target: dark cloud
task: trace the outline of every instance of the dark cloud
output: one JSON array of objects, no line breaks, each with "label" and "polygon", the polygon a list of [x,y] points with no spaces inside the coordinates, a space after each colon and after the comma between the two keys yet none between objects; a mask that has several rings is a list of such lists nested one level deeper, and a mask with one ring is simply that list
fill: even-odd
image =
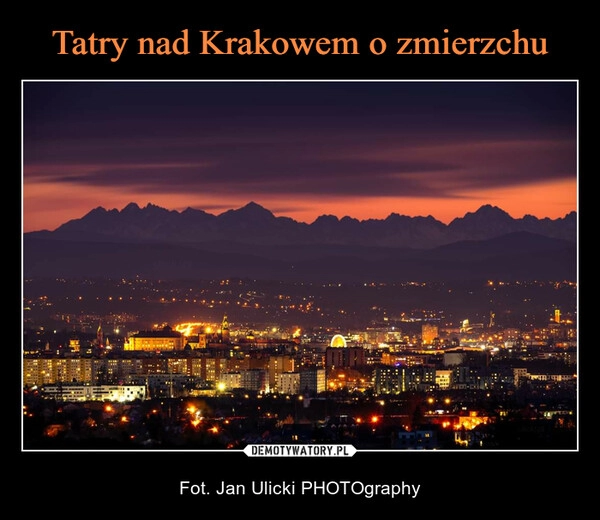
[{"label": "dark cloud", "polygon": [[576,177],[576,85],[572,82],[221,82],[31,82],[24,85],[24,171],[27,181],[35,180],[154,193],[177,193],[195,191],[210,193],[330,194],[334,195],[459,197],[469,190],[524,185],[540,180]]}]

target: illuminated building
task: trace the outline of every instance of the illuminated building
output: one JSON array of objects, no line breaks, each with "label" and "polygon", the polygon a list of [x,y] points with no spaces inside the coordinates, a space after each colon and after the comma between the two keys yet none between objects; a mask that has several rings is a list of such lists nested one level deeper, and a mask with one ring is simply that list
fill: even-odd
[{"label": "illuminated building", "polygon": [[58,382],[73,381],[90,383],[92,381],[94,360],[90,358],[66,358],[44,357],[42,358],[25,356],[23,359],[23,385],[29,387],[38,386],[46,384],[53,384]]},{"label": "illuminated building", "polygon": [[241,371],[228,371],[220,374],[218,386],[225,390],[232,389],[241,388],[242,384],[241,375]]},{"label": "illuminated building", "polygon": [[221,326],[221,341],[227,345],[230,341],[230,333],[227,315],[224,315]]},{"label": "illuminated building", "polygon": [[424,323],[421,328],[421,340],[423,345],[432,345],[437,337],[438,339],[439,333],[438,326],[434,324]]},{"label": "illuminated building", "polygon": [[279,373],[277,378],[276,387],[279,393],[289,395],[298,395],[301,389],[300,382],[300,372],[287,371],[289,372],[285,372]]},{"label": "illuminated building", "polygon": [[399,379],[400,367],[378,367],[374,370],[373,381],[375,395],[384,394],[395,394],[400,392]]},{"label": "illuminated building", "polygon": [[436,387],[441,390],[445,390],[451,387],[452,379],[452,370],[436,370],[435,377]]},{"label": "illuminated building", "polygon": [[72,352],[80,352],[80,342],[79,338],[74,337],[69,339],[69,347]]},{"label": "illuminated building", "polygon": [[527,376],[527,368],[526,368],[517,367],[513,368],[513,374],[514,384],[518,387],[521,383],[521,381],[525,379]]},{"label": "illuminated building", "polygon": [[43,391],[44,395],[48,398],[58,399],[62,401],[97,401],[128,402],[146,398],[146,387],[142,385],[91,385],[72,383],[66,383],[58,385],[48,385],[44,386]]},{"label": "illuminated building", "polygon": [[544,381],[555,382],[576,381],[576,375],[572,373],[566,373],[568,374],[560,373],[553,373],[542,372],[538,373],[527,373],[527,378],[532,381]]},{"label": "illuminated building", "polygon": [[348,347],[344,337],[338,334],[335,334],[332,339],[330,345],[326,350],[326,368],[347,368],[363,366],[366,364],[365,355],[365,349],[360,346]]},{"label": "illuminated building", "polygon": [[456,366],[452,368],[452,381],[451,388],[459,390],[473,389],[480,390],[488,390],[504,388],[513,388],[515,384],[515,374],[514,369],[507,367],[498,367],[493,370],[484,366],[472,366],[466,365],[464,366]]},{"label": "illuminated building", "polygon": [[436,381],[436,368],[424,366],[420,366],[406,367],[378,367],[374,370],[373,377],[373,386],[375,394],[396,394],[408,391],[427,391],[435,389]]},{"label": "illuminated building", "polygon": [[268,390],[268,371],[261,369],[250,369],[241,371],[241,383],[240,381],[241,388],[252,391],[261,392]]},{"label": "illuminated building", "polygon": [[230,370],[228,366],[228,360],[221,357],[202,357],[198,358],[190,358],[189,362],[192,366],[191,375],[202,378],[203,380],[211,382],[216,382],[220,380],[221,374],[227,370]]},{"label": "illuminated building", "polygon": [[365,354],[365,349],[362,347],[348,347],[344,348],[328,347],[326,350],[326,368],[347,368],[360,367],[366,365]]},{"label": "illuminated building", "polygon": [[206,349],[207,345],[207,338],[206,333],[203,332],[198,334],[198,339],[197,343],[195,347],[199,349]]},{"label": "illuminated building", "polygon": [[347,347],[347,343],[345,338],[341,335],[337,334],[332,337],[332,338],[330,342],[330,347],[335,348],[345,348]]},{"label": "illuminated building", "polygon": [[443,354],[439,351],[429,351],[424,352],[408,350],[400,353],[386,352],[381,352],[380,364],[389,365],[400,365],[400,364],[408,366],[421,365],[440,364],[440,360]]},{"label": "illuminated building", "polygon": [[300,392],[304,394],[315,395],[326,391],[326,372],[324,368],[311,367],[300,370]]},{"label": "illuminated building", "polygon": [[179,351],[184,349],[185,343],[185,336],[180,332],[174,330],[167,326],[159,330],[143,331],[130,335],[124,345],[124,350],[129,351],[144,351],[148,352],[171,351]]},{"label": "illuminated building", "polygon": [[295,361],[293,356],[282,356],[270,355],[268,361],[269,387],[276,389],[278,388],[277,382],[280,374],[284,372],[293,372],[295,367]]}]

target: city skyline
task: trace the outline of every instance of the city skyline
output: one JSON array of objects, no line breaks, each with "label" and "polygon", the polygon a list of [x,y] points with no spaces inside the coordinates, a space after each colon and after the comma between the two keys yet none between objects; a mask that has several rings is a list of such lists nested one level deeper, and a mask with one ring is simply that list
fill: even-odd
[{"label": "city skyline", "polygon": [[216,215],[254,201],[270,209],[274,214],[309,223],[325,213],[362,219],[384,219],[393,212],[409,216],[431,216],[446,223],[486,204],[497,205],[516,219],[528,214],[541,218],[560,218],[577,209],[577,83],[572,81],[533,82],[371,81],[230,81],[153,82],[91,81],[27,81],[22,84],[23,134],[23,231],[51,230],[96,208],[121,209],[129,203],[154,204],[180,212],[190,206]]}]

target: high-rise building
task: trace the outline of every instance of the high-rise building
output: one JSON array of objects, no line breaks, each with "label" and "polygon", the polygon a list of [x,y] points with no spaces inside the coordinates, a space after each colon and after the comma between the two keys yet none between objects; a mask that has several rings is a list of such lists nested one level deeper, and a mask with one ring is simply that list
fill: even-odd
[{"label": "high-rise building", "polygon": [[295,361],[293,356],[288,355],[282,356],[276,355],[272,355],[268,357],[269,388],[278,390],[278,386],[279,376],[284,372],[293,372],[295,368]]},{"label": "high-rise building", "polygon": [[303,394],[307,394],[313,396],[326,391],[326,372],[324,368],[311,367],[300,370],[300,390]]},{"label": "high-rise building", "polygon": [[352,368],[364,366],[366,364],[365,349],[361,346],[354,346],[345,348],[333,347],[328,347],[326,350],[326,368],[330,369],[333,368]]},{"label": "high-rise building", "polygon": [[278,374],[277,377],[277,389],[280,393],[288,395],[295,395],[299,394],[301,390],[300,383],[300,373],[293,371],[286,371]]},{"label": "high-rise building", "polygon": [[349,347],[344,337],[339,334],[335,334],[332,339],[329,347],[327,347],[325,354],[326,369],[339,368],[350,368],[362,366],[366,364],[365,353],[365,349],[361,346],[353,346]]}]

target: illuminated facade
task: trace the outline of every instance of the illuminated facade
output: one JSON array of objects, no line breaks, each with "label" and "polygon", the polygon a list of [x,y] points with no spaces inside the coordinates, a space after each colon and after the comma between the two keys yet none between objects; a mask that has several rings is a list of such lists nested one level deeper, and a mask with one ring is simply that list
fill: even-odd
[{"label": "illuminated facade", "polygon": [[424,323],[421,328],[421,340],[423,345],[432,345],[435,339],[439,337],[439,330],[437,325],[428,323]]},{"label": "illuminated facade", "polygon": [[277,388],[278,392],[283,394],[290,395],[296,395],[300,393],[300,372],[283,372],[278,374],[277,383]]},{"label": "illuminated facade", "polygon": [[178,351],[183,350],[185,343],[185,336],[180,332],[174,330],[169,327],[166,327],[160,330],[143,331],[133,334],[127,339],[124,346],[124,350],[129,351],[143,351],[147,352],[170,351]]},{"label": "illuminated facade", "polygon": [[269,387],[276,390],[278,386],[277,384],[280,374],[284,372],[293,372],[295,368],[295,361],[294,356],[269,356],[268,361]]},{"label": "illuminated facade", "polygon": [[396,394],[409,391],[427,391],[434,390],[436,386],[436,369],[432,367],[422,366],[415,366],[411,367],[379,367],[375,369],[373,376],[373,386],[375,394]]},{"label": "illuminated facade", "polygon": [[99,401],[122,402],[128,402],[146,398],[146,387],[143,385],[96,385],[96,386],[81,384],[63,384],[59,385],[47,385],[43,387],[43,392],[46,397],[70,402],[79,401]]},{"label": "illuminated facade", "polygon": [[436,370],[435,377],[436,387],[441,390],[445,390],[450,388],[452,383],[452,374],[453,374],[452,370]]},{"label": "illuminated facade", "polygon": [[84,382],[91,383],[93,378],[95,360],[88,358],[52,358],[23,357],[23,386],[30,387],[69,381]]},{"label": "illuminated facade", "polygon": [[315,395],[326,391],[326,371],[322,368],[311,367],[300,371],[300,392],[304,394]]},{"label": "illuminated facade", "polygon": [[341,335],[337,334],[332,337],[330,344],[330,348],[343,348],[347,347],[347,343],[345,338]]},{"label": "illuminated facade", "polygon": [[200,358],[191,358],[187,361],[191,366],[191,370],[190,375],[197,377],[209,382],[216,382],[220,380],[222,373],[231,369],[228,364],[228,360],[220,357],[202,357]]},{"label": "illuminated facade", "polygon": [[242,384],[241,377],[241,372],[237,371],[228,371],[220,374],[218,386],[224,390],[241,388]]},{"label": "illuminated facade", "polygon": [[229,325],[227,317],[227,315],[224,315],[221,326],[221,341],[226,344],[230,342],[230,334]]},{"label": "illuminated facade", "polygon": [[77,353],[80,352],[81,348],[80,342],[79,338],[73,337],[75,338],[70,338],[69,343],[69,349],[73,352]]}]

